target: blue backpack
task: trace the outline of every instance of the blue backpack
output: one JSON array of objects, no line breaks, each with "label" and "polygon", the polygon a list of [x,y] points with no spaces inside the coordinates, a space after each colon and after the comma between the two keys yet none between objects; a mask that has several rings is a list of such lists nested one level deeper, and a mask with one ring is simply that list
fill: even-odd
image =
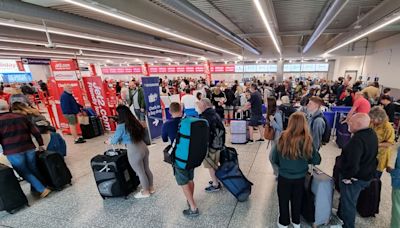
[{"label": "blue backpack", "polygon": [[173,146],[172,157],[172,162],[175,167],[182,169],[189,170],[197,167],[201,165],[207,153],[209,144],[209,126],[207,120],[200,119],[198,118],[188,117],[182,119],[179,128],[178,133]]},{"label": "blue backpack", "polygon": [[64,157],[65,156],[67,151],[66,144],[65,140],[63,139],[61,135],[56,132],[52,132],[50,133],[51,137],[50,141],[47,147],[48,152],[49,151],[53,151],[58,153]]}]

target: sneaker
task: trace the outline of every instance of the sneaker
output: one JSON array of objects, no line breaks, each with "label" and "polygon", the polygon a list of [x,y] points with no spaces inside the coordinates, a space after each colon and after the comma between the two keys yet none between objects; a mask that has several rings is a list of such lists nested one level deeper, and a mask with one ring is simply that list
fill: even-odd
[{"label": "sneaker", "polygon": [[183,211],[183,215],[189,217],[195,217],[199,216],[199,212],[198,208],[193,211],[189,208],[190,209],[187,209]]},{"label": "sneaker", "polygon": [[256,142],[253,140],[248,140],[247,144],[254,144]]},{"label": "sneaker", "polygon": [[75,139],[75,144],[79,144],[87,142],[82,138],[81,137],[79,138],[76,140]]},{"label": "sneaker", "polygon": [[151,193],[149,194],[154,194],[156,192],[155,189],[151,189],[149,192]]},{"label": "sneaker", "polygon": [[45,188],[45,190],[40,194],[40,198],[44,198],[48,196],[51,192],[51,190],[47,188]]},{"label": "sneaker", "polygon": [[258,140],[256,141],[258,142],[264,142],[265,140],[261,138]]},{"label": "sneaker", "polygon": [[216,192],[221,190],[221,188],[222,188],[220,183],[219,182],[217,187],[216,187],[213,185],[210,186],[206,188],[205,189],[206,192]]},{"label": "sneaker", "polygon": [[278,220],[277,225],[277,227],[280,228],[288,228],[288,226],[281,225]]},{"label": "sneaker", "polygon": [[134,198],[139,199],[146,198],[150,197],[150,193],[149,195],[144,195],[141,191],[137,193],[134,195]]}]

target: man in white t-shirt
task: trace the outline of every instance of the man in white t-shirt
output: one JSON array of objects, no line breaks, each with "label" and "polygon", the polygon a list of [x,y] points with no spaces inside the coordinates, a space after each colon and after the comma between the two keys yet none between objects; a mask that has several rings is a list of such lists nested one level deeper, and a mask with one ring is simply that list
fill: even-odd
[{"label": "man in white t-shirt", "polygon": [[199,114],[195,111],[196,105],[196,100],[195,96],[190,93],[190,89],[186,89],[185,91],[185,95],[183,95],[181,99],[181,103],[184,109],[184,112],[186,116],[192,116],[197,117],[198,115]]}]

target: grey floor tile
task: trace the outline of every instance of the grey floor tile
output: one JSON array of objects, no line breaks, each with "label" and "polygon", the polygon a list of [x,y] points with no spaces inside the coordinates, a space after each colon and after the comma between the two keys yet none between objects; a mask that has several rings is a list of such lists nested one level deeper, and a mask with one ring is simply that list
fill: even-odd
[{"label": "grey floor tile", "polygon": [[[156,139],[150,147],[150,167],[154,175],[156,193],[148,199],[135,200],[132,194],[127,200],[120,198],[108,199],[104,201],[99,195],[94,180],[90,165],[90,159],[97,154],[103,153],[107,148],[103,143],[107,136],[90,139],[87,143],[78,145],[73,144],[72,139],[67,135],[68,151],[66,161],[74,176],[73,185],[60,192],[56,192],[43,200],[38,200],[32,197],[29,192],[29,184],[23,182],[22,187],[27,196],[32,207],[26,208],[14,215],[0,212],[0,226],[19,227],[122,227],[177,227],[181,228],[192,227],[274,227],[278,214],[278,201],[276,191],[276,184],[268,158],[271,148],[267,148],[267,143],[255,143],[251,145],[233,145],[238,150],[240,166],[245,175],[254,183],[252,194],[247,202],[238,203],[236,199],[225,189],[220,192],[210,194],[203,191],[210,179],[208,170],[201,167],[195,169],[195,198],[201,213],[200,217],[191,219],[185,218],[182,214],[182,210],[186,208],[186,201],[181,189],[175,182],[171,166],[163,162],[162,150],[167,145]],[[382,193],[380,209],[381,213],[374,218],[363,218],[357,217],[356,227],[389,227],[391,213],[391,195],[390,176],[385,173],[382,178]],[[341,152],[333,142],[321,148],[322,163],[318,167],[331,176],[335,158]],[[227,146],[233,146],[228,142]]]}]

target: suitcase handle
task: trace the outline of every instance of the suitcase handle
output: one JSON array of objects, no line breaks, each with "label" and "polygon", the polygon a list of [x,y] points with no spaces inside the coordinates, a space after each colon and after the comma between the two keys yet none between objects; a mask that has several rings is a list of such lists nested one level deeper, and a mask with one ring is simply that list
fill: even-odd
[{"label": "suitcase handle", "polygon": [[104,155],[109,156],[111,157],[120,155],[122,153],[118,150],[116,150],[114,145],[111,145],[111,149],[108,149],[105,153],[104,151]]}]

